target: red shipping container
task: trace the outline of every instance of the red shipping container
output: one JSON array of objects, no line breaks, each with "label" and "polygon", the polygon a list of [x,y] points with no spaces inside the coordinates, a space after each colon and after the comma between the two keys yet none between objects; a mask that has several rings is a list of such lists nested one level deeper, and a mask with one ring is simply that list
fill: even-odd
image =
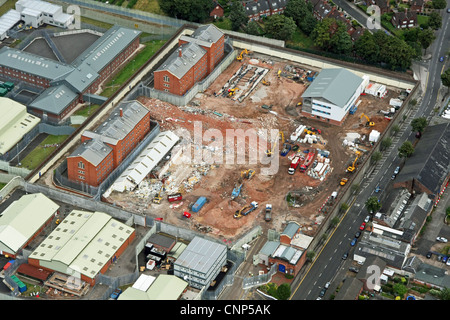
[{"label": "red shipping container", "polygon": [[182,195],[180,193],[176,193],[178,194],[170,195],[168,197],[168,201],[171,202],[182,200]]}]

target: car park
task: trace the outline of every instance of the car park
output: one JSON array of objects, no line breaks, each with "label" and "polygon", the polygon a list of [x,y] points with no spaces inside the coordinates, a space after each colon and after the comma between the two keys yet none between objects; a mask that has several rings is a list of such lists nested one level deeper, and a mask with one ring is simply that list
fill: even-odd
[{"label": "car park", "polygon": [[363,222],[360,227],[359,229],[361,230],[361,231],[365,229],[365,227],[366,223],[364,222]]},{"label": "car park", "polygon": [[437,236],[436,241],[444,243],[448,242],[448,239],[447,239],[443,237],[438,237]]},{"label": "car park", "polygon": [[350,245],[353,246],[356,244],[357,240],[357,238],[355,238],[351,241]]}]

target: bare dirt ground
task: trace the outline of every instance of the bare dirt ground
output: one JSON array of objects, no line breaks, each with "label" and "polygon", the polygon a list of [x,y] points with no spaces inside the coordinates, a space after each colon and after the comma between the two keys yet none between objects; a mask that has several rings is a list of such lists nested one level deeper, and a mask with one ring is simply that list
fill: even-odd
[{"label": "bare dirt ground", "polygon": [[[283,69],[287,62],[270,60],[266,57],[246,56],[242,62],[234,61],[205,92],[199,93],[189,106],[178,107],[162,101],[143,97],[138,98],[151,112],[152,118],[160,123],[161,131],[172,130],[176,133],[182,128],[187,130],[192,137],[195,124],[201,124],[202,133],[209,129],[215,129],[225,137],[227,129],[243,129],[247,137],[258,136],[258,132],[263,129],[277,129],[283,132],[286,139],[301,124],[321,129],[318,144],[299,144],[300,150],[317,149],[330,151],[329,161],[332,169],[322,181],[298,172],[293,175],[287,173],[291,160],[287,157],[279,156],[279,170],[273,175],[263,175],[260,170],[265,166],[260,163],[253,165],[246,162],[242,164],[228,163],[209,166],[207,174],[201,176],[188,192],[183,192],[182,204],[175,206],[166,200],[164,194],[162,204],[151,204],[153,195],[141,198],[133,196],[132,192],[124,193],[113,192],[108,200],[127,209],[134,209],[153,216],[162,218],[169,223],[181,226],[205,231],[217,236],[230,239],[240,236],[255,226],[264,222],[264,210],[266,202],[273,205],[271,228],[280,229],[284,221],[293,220],[302,225],[305,233],[314,236],[317,227],[324,218],[324,213],[320,209],[333,191],[339,190],[339,180],[348,174],[344,171],[354,158],[354,152],[343,146],[343,141],[348,133],[368,134],[373,129],[383,132],[389,122],[378,110],[387,110],[390,97],[396,97],[397,93],[390,93],[383,99],[363,95],[356,114],[349,115],[342,128],[299,116],[297,104],[308,83],[303,84],[286,77],[278,77],[277,72]],[[270,83],[269,87],[260,83],[242,102],[234,101],[229,97],[215,96],[241,66],[249,63],[269,70],[265,78]],[[231,192],[241,177],[241,170],[254,169],[255,174],[250,180],[244,179],[241,194],[236,200],[230,200]],[[290,207],[285,199],[289,192],[303,190],[310,186],[309,194],[303,197],[303,201],[299,207]],[[237,219],[232,218],[235,211],[252,202],[257,201],[260,207],[247,216]],[[198,213],[192,213],[190,206],[196,201],[199,196],[204,196],[209,200]],[[201,145],[211,145],[217,137],[204,136]],[[375,127],[371,128],[366,127],[366,119],[361,117],[363,112],[375,123]],[[247,157],[251,149],[249,137],[245,146]],[[263,155],[268,146],[260,145],[256,148]],[[272,106],[271,112],[260,107],[264,104]],[[191,212],[191,218],[182,217],[185,210]],[[185,170],[193,166],[185,165]]]}]

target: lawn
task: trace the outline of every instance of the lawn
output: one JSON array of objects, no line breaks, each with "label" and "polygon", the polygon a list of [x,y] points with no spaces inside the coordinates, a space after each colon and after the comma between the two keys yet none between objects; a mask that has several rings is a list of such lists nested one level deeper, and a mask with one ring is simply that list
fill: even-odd
[{"label": "lawn", "polygon": [[144,11],[161,15],[165,15],[165,13],[161,10],[159,5],[158,0],[138,0],[136,4],[133,7],[133,9]]},{"label": "lawn", "polygon": [[0,183],[0,190],[5,186],[7,185],[4,183]]},{"label": "lawn", "polygon": [[17,1],[18,0],[7,0],[5,4],[0,7],[0,16],[4,14],[10,10],[11,9],[15,9],[15,5]]},{"label": "lawn", "polygon": [[96,104],[92,104],[94,105],[86,106],[76,111],[73,115],[78,116],[88,117],[94,113],[100,106],[101,105]]},{"label": "lawn", "polygon": [[291,40],[286,41],[287,44],[293,46],[309,49],[313,49],[314,47],[314,41],[300,30],[298,27],[293,35]]},{"label": "lawn", "polygon": [[149,60],[164,44],[167,40],[153,40],[155,41],[150,41],[144,44],[145,48],[136,55],[134,59],[127,63],[127,65],[112,79],[107,83],[104,90],[101,95],[107,97],[111,97],[117,89],[131,77],[134,73],[137,70]]},{"label": "lawn", "polygon": [[[219,28],[225,30],[232,30],[231,24],[231,20],[228,18],[224,18],[222,19],[218,19],[212,23]],[[223,21],[220,21],[221,20]]]},{"label": "lawn", "polygon": [[[60,136],[49,135],[46,139],[24,158],[20,160],[21,166],[30,170],[34,169],[42,163],[53,151],[57,149],[56,144],[60,144],[68,138],[68,135],[64,135]],[[45,145],[55,145],[53,146],[49,146],[45,147]]]}]

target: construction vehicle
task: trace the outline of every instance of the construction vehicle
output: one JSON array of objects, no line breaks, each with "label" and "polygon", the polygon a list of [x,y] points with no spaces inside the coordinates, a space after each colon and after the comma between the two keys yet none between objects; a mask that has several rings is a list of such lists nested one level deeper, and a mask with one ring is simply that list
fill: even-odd
[{"label": "construction vehicle", "polygon": [[162,199],[162,198],[161,194],[164,188],[164,183],[163,183],[157,195],[156,194],[152,201],[155,204],[160,204],[160,203]]},{"label": "construction vehicle", "polygon": [[234,218],[237,219],[241,218],[242,216],[246,216],[253,211],[258,207],[258,203],[254,201],[249,205],[245,206],[241,209],[236,211],[234,215]]},{"label": "construction vehicle", "polygon": [[300,155],[296,155],[292,160],[290,166],[290,168],[288,170],[288,174],[292,175],[294,174],[296,169],[300,163],[301,161],[301,157]]},{"label": "construction vehicle", "polygon": [[243,49],[245,50],[242,50],[240,54],[238,55],[236,59],[239,61],[241,61],[243,59],[243,55],[245,54],[249,54],[248,53],[247,49]]},{"label": "construction vehicle", "polygon": [[264,218],[266,222],[267,222],[271,221],[272,217],[272,204],[266,204],[265,216]]},{"label": "construction vehicle", "polygon": [[241,171],[241,177],[244,178],[248,179],[249,181],[252,178],[255,173],[256,172],[252,169],[247,169],[249,170]]},{"label": "construction vehicle", "polygon": [[309,166],[312,162],[315,156],[315,151],[312,151],[307,154],[305,161],[300,167],[300,172],[305,172],[308,168]]},{"label": "construction vehicle", "polygon": [[237,90],[238,92],[239,88],[235,87],[236,88],[228,89],[228,96],[230,97],[234,95]]},{"label": "construction vehicle", "polygon": [[343,186],[348,182],[348,178],[342,178],[340,182],[340,185]]},{"label": "construction vehicle", "polygon": [[235,187],[232,192],[231,196],[231,200],[233,200],[239,196],[243,185],[243,183],[240,184],[235,186]]},{"label": "construction vehicle", "polygon": [[[277,139],[273,144],[272,148],[267,150],[266,153],[267,156],[270,157],[271,157],[273,153],[277,143]],[[281,138],[282,141],[281,144],[284,144],[285,141],[283,132],[280,131],[278,135],[279,139]]]},{"label": "construction vehicle", "polygon": [[352,164],[347,168],[347,172],[354,172],[356,169],[356,163],[360,155],[360,152],[359,151],[355,151],[356,155],[356,156]]},{"label": "construction vehicle", "polygon": [[372,121],[370,121],[369,117],[363,113],[360,118],[365,117],[367,121],[366,124],[366,126],[370,126],[371,127],[375,126],[375,123]]},{"label": "construction vehicle", "polygon": [[280,80],[281,77],[281,69],[279,69],[277,75]]},{"label": "construction vehicle", "polygon": [[268,86],[270,86],[271,83],[270,82],[265,80],[266,79],[262,79],[262,81],[263,85]]}]

